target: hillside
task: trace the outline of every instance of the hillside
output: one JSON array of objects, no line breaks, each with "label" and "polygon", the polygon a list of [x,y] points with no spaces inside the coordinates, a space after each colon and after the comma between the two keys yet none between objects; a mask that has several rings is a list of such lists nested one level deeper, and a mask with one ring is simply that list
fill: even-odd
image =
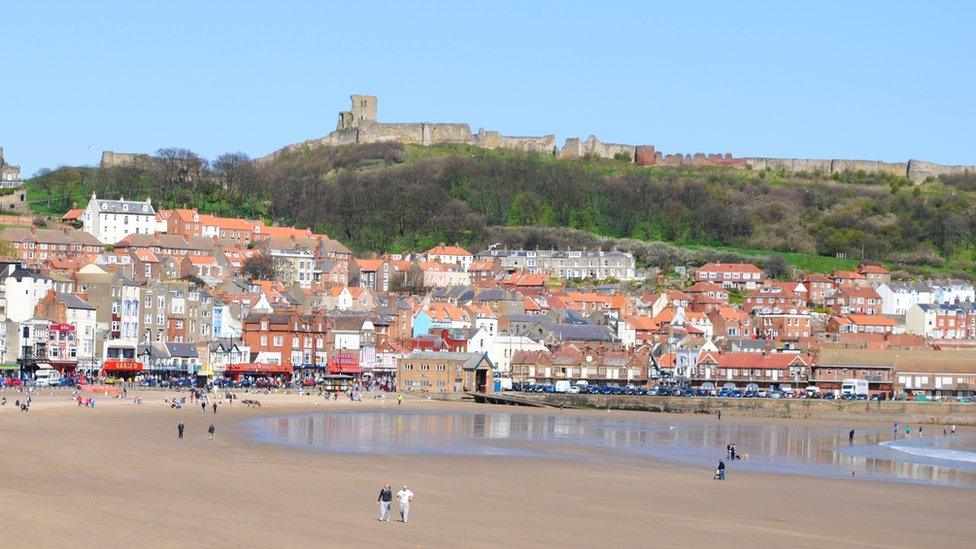
[{"label": "hillside", "polygon": [[[474,248],[496,242],[529,246],[597,245],[633,248],[642,264],[670,266],[715,257],[762,257],[773,252],[802,269],[818,271],[848,267],[855,262],[836,257],[881,261],[910,272],[936,272],[968,275],[976,270],[976,174],[945,177],[916,186],[904,178],[860,172],[826,175],[722,168],[643,168],[627,162],[604,159],[560,160],[551,156],[459,146],[418,147],[390,143],[302,149],[281,154],[266,163],[249,162],[243,155],[224,155],[210,163],[183,149],[164,149],[159,158],[139,166],[105,168],[60,168],[28,180],[29,199],[37,212],[62,213],[76,203],[83,205],[94,190],[100,196],[151,196],[160,207],[189,206],[208,212],[293,224],[332,235],[360,252],[419,250],[440,242],[456,242]],[[645,243],[662,241],[679,247]]]}]

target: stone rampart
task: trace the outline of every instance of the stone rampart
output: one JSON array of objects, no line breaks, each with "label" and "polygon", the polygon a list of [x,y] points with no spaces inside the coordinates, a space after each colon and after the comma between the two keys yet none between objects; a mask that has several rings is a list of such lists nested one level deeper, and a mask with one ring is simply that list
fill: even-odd
[{"label": "stone rampart", "polygon": [[427,146],[431,145],[446,144],[474,144],[474,138],[468,124],[456,123],[424,123],[422,129],[423,139],[422,144]]},{"label": "stone rampart", "polygon": [[[730,154],[663,154],[650,145],[635,146],[623,144],[604,143],[591,134],[586,140],[568,138],[561,149],[557,148],[554,134],[539,137],[523,136],[505,136],[496,131],[480,130],[473,135],[468,124],[458,123],[381,123],[376,120],[377,97],[365,95],[352,95],[350,110],[341,112],[338,129],[323,138],[288,146],[257,160],[262,161],[271,159],[284,152],[317,145],[344,145],[360,143],[394,142],[429,146],[443,144],[469,144],[488,149],[507,149],[544,154],[554,154],[560,158],[576,159],[591,155],[606,158],[618,158],[622,156],[642,166],[671,166],[678,167],[715,166],[829,174],[860,171],[875,173],[879,172],[908,178],[917,183],[938,175],[976,172],[976,166],[947,166],[914,160],[902,164],[868,160],[781,158],[754,157],[750,158],[735,158]],[[151,158],[147,155],[137,155],[107,151],[102,155],[102,166],[137,165]]]},{"label": "stone rampart", "polygon": [[830,174],[831,172],[832,160],[826,159],[807,159],[785,158],[746,158],[746,163],[754,169],[761,170],[768,169],[795,172],[805,171],[803,172]]},{"label": "stone rampart", "polygon": [[510,136],[500,135],[498,148],[546,154],[554,154],[556,147],[556,142],[555,135],[550,134],[545,136],[538,137],[528,136]]},{"label": "stone rampart", "polygon": [[137,153],[120,153],[112,151],[103,151],[100,160],[100,167],[105,168],[128,166],[126,167],[143,167],[153,163],[153,157],[147,154]]},{"label": "stone rampart", "polygon": [[952,175],[970,173],[976,173],[976,166],[942,165],[913,159],[908,161],[907,170],[907,177],[917,183],[925,181],[928,177],[936,177],[940,175]]},{"label": "stone rampart", "polygon": [[358,127],[358,131],[357,142],[361,144],[383,142],[397,142],[405,144],[423,144],[423,140],[424,132],[422,123],[380,123],[367,121],[362,123]]},{"label": "stone rampart", "polygon": [[907,163],[891,163],[878,161],[856,160],[832,160],[831,173],[853,172],[862,171],[869,173],[885,173],[896,176],[905,177],[907,173]]}]

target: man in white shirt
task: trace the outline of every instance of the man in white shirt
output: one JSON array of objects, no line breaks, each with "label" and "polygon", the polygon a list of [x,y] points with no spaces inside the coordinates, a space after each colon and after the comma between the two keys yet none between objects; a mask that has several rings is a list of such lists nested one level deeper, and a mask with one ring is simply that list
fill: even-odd
[{"label": "man in white shirt", "polygon": [[410,503],[414,494],[405,485],[397,492],[396,497],[399,503],[399,509],[402,522],[406,523],[408,520]]}]

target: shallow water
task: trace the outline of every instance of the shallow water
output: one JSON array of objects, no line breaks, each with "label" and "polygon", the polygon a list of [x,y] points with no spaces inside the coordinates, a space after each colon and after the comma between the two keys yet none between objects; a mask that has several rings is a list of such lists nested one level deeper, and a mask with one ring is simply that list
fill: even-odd
[{"label": "shallow water", "polygon": [[711,471],[720,459],[726,459],[726,445],[732,442],[747,459],[727,461],[730,476],[737,470],[848,477],[853,473],[859,478],[976,487],[976,439],[969,437],[931,437],[892,441],[892,431],[881,429],[856,429],[854,446],[848,446],[848,430],[799,423],[754,424],[734,422],[644,419],[505,412],[447,412],[375,410],[307,414],[249,421],[257,441],[291,445],[331,452],[379,454],[425,453],[430,454],[534,457],[567,459],[600,460],[639,456],[683,462]]}]

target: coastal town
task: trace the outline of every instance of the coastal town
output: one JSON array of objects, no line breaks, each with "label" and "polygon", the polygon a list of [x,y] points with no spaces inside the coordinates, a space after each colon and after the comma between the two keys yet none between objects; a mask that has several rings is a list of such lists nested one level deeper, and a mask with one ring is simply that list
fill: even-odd
[{"label": "coastal town", "polygon": [[798,2],[320,2],[4,2],[4,98],[0,132],[0,547],[197,548],[753,548],[976,547],[976,168],[972,90],[976,87],[976,3]]},{"label": "coastal town", "polygon": [[754,264],[709,263],[671,272],[636,263],[632,254],[610,249],[514,250],[498,245],[471,251],[450,242],[410,253],[357,256],[338,240],[300,228],[273,226],[259,220],[218,217],[191,209],[158,209],[151,199],[101,198],[93,194],[87,204],[49,222],[32,216],[5,215],[0,238],[9,243],[0,290],[0,349],[4,384],[71,385],[81,380],[154,386],[316,387],[332,392],[368,389],[451,396],[506,391],[688,396],[970,401],[976,392],[976,292],[971,282],[951,279],[896,280],[882,264],[863,262],[854,270],[823,273],[796,272],[776,280]]}]

